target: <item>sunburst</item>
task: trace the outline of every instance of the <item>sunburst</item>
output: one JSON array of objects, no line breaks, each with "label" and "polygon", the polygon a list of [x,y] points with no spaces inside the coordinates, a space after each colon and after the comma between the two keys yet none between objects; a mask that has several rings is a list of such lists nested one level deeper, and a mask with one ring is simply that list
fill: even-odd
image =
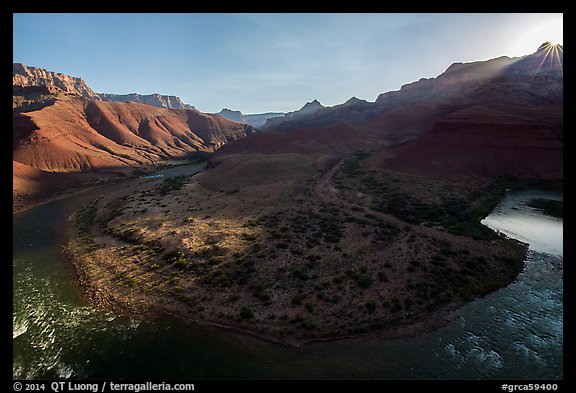
[{"label": "sunburst", "polygon": [[563,54],[563,46],[559,44],[554,44],[548,41],[539,46],[538,51],[545,51],[541,61],[535,74],[538,74],[545,62],[548,66],[550,71],[556,62],[563,73],[563,67],[562,62],[560,58],[560,54],[564,55]]}]

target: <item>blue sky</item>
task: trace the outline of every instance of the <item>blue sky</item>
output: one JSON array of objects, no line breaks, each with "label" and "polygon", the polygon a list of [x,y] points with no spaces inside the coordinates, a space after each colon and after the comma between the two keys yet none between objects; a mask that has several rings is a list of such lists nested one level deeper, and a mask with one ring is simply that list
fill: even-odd
[{"label": "blue sky", "polygon": [[13,14],[13,61],[83,78],[94,91],[123,94],[135,92],[142,94],[157,93],[175,95],[204,112],[217,112],[224,107],[248,113],[297,110],[307,102],[317,98],[326,107],[342,103],[353,96],[373,102],[381,92],[398,90],[403,84],[440,75],[451,63],[484,60],[501,56],[515,57],[533,53],[544,40],[563,44],[563,14],[267,14]]}]

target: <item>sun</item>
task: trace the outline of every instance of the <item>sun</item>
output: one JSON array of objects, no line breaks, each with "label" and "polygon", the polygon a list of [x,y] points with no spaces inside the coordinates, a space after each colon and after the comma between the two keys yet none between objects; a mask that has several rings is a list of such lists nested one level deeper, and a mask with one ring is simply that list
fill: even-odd
[{"label": "sun", "polygon": [[549,41],[547,41],[542,44],[541,45],[539,49],[543,49],[542,48],[550,51],[551,50],[558,50],[563,51],[563,46],[560,44],[553,43]]},{"label": "sun", "polygon": [[553,70],[563,70],[563,49],[562,45],[558,44],[553,44],[548,41],[542,44],[538,49],[538,54],[541,58],[541,60],[537,70],[536,70],[535,74],[538,74],[542,70],[545,72]]},{"label": "sun", "polygon": [[550,17],[546,18],[520,33],[516,41],[514,42],[511,55],[514,56],[524,56],[532,53],[544,42],[548,42],[551,47],[557,48],[561,48],[563,41],[563,15],[550,15]]}]

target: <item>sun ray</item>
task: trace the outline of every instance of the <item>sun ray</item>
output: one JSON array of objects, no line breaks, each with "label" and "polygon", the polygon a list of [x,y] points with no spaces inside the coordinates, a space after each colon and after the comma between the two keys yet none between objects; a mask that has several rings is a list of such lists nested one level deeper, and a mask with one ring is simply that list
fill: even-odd
[{"label": "sun ray", "polygon": [[562,48],[560,45],[556,45],[555,52],[555,56],[562,72],[563,72],[563,67],[562,62],[560,59],[560,55],[559,53],[561,50],[563,54],[563,52]]},{"label": "sun ray", "polygon": [[563,68],[561,56],[563,53],[563,48],[561,44],[553,44],[547,41],[538,48],[538,51],[541,57],[541,59],[537,68],[534,73],[533,78],[545,68],[546,72],[553,72],[556,67],[560,68],[561,72],[563,72]]},{"label": "sun ray", "polygon": [[535,73],[534,72],[534,77],[539,73],[541,68],[548,57],[548,55],[551,49],[551,46],[549,42],[547,42],[541,46],[546,52],[541,61]]}]

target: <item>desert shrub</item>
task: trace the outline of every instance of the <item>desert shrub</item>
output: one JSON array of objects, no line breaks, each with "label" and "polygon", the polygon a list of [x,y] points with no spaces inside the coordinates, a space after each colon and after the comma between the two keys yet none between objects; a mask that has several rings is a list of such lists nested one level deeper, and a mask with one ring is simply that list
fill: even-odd
[{"label": "desert shrub", "polygon": [[306,259],[311,262],[315,262],[321,259],[322,257],[318,255],[310,254],[307,257],[306,255]]},{"label": "desert shrub", "polygon": [[303,321],[305,322],[302,322],[301,327],[306,330],[315,330],[317,328],[316,325],[311,322],[307,321]]},{"label": "desert shrub", "polygon": [[450,256],[455,255],[458,253],[456,252],[448,246],[442,246],[440,249],[440,253],[446,256]]},{"label": "desert shrub", "polygon": [[318,292],[316,296],[318,299],[326,302],[330,302],[331,300],[331,298],[323,292]]},{"label": "desert shrub", "polygon": [[230,277],[227,272],[222,272],[222,271],[217,273],[214,280],[215,284],[216,284],[222,287],[228,287],[231,285],[231,281]]},{"label": "desert shrub", "polygon": [[264,283],[259,282],[255,282],[250,285],[254,295],[256,298],[262,301],[266,301],[270,300],[270,295],[266,292]]},{"label": "desert shrub", "polygon": [[353,152],[353,155],[356,159],[361,160],[371,156],[372,154],[372,153],[365,151],[359,151],[361,150]]},{"label": "desert shrub", "polygon": [[373,300],[367,300],[365,303],[365,307],[368,313],[371,314],[375,312],[377,307],[377,305],[375,301]]},{"label": "desert shrub", "polygon": [[362,288],[367,288],[371,286],[372,284],[372,280],[368,277],[364,276],[360,276],[356,281],[359,287],[360,286]]},{"label": "desert shrub", "polygon": [[245,307],[241,309],[240,314],[239,314],[242,319],[250,319],[254,318],[254,312],[249,308]]},{"label": "desert shrub", "polygon": [[399,301],[398,299],[393,299],[392,303],[391,301],[390,311],[394,313],[398,312],[402,310],[402,305]]},{"label": "desert shrub", "polygon": [[186,182],[188,176],[177,176],[175,177],[169,178],[163,181],[157,188],[158,193],[161,195],[166,195],[172,191],[181,189]]},{"label": "desert shrub", "polygon": [[178,267],[185,267],[188,265],[188,261],[185,254],[182,250],[177,249],[164,254],[163,258],[166,262],[174,264]]},{"label": "desert shrub", "polygon": [[254,234],[244,233],[241,236],[242,240],[249,241],[253,241],[257,239],[257,235]]},{"label": "desert shrub", "polygon": [[296,315],[296,316],[290,319],[289,323],[293,324],[297,323],[301,323],[305,321],[305,319],[304,317],[300,315]]},{"label": "desert shrub", "polygon": [[224,262],[225,258],[224,256],[214,256],[210,258],[210,262],[214,264],[220,263]]},{"label": "desert shrub", "polygon": [[259,292],[254,292],[254,296],[258,299],[265,302],[270,300],[270,295],[265,291],[257,291]]},{"label": "desert shrub", "polygon": [[242,226],[247,227],[256,227],[260,225],[258,221],[253,220],[249,220]]},{"label": "desert shrub", "polygon": [[305,295],[301,292],[298,293],[291,297],[291,303],[294,305],[301,305],[303,300],[305,299]]},{"label": "desert shrub", "polygon": [[135,253],[137,254],[148,251],[149,249],[150,248],[146,245],[144,244],[137,244],[139,245],[134,245],[132,248]]},{"label": "desert shrub", "polygon": [[309,278],[309,276],[306,270],[300,268],[295,270],[294,271],[294,275],[299,279],[303,281],[308,280]]},{"label": "desert shrub", "polygon": [[347,174],[348,175],[355,176],[360,175],[363,171],[363,169],[358,159],[349,159],[344,161],[342,168],[343,172]]},{"label": "desert shrub", "polygon": [[205,247],[198,250],[195,254],[198,257],[205,257],[222,256],[226,254],[227,253],[227,249],[216,244],[209,246],[205,246]]}]

